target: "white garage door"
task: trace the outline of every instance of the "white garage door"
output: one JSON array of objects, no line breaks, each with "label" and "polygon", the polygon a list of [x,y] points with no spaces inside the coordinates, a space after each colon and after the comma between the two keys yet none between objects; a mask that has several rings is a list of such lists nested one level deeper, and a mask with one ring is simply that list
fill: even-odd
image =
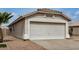
[{"label": "white garage door", "polygon": [[65,24],[61,24],[53,23],[45,23],[35,22],[31,22],[30,25],[30,38],[35,39],[64,39],[65,37]]}]

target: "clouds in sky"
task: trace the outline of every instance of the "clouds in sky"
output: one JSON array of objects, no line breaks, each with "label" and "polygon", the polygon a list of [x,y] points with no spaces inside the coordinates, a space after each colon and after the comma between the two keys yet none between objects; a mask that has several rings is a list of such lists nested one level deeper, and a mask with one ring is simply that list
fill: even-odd
[{"label": "clouds in sky", "polygon": [[79,21],[79,10],[75,12],[73,18],[77,18]]},{"label": "clouds in sky", "polygon": [[15,16],[18,14],[14,12],[13,11],[12,15]]},{"label": "clouds in sky", "polygon": [[72,18],[74,19],[75,22],[75,20],[79,21],[79,10],[75,12],[74,13],[74,14]]},{"label": "clouds in sky", "polygon": [[75,15],[79,15],[79,11],[77,11],[76,10]]},{"label": "clouds in sky", "polygon": [[79,8],[58,8],[57,10],[61,11],[66,15],[71,18],[72,21],[79,21]]}]

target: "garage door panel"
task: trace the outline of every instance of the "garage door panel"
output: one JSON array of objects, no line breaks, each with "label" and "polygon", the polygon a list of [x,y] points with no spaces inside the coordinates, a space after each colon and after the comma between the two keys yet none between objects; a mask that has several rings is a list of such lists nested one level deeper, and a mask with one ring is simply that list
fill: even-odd
[{"label": "garage door panel", "polygon": [[65,37],[65,24],[61,24],[49,23],[41,23],[31,22],[30,25],[30,38],[47,38],[51,39],[49,38],[56,39],[64,39]]}]

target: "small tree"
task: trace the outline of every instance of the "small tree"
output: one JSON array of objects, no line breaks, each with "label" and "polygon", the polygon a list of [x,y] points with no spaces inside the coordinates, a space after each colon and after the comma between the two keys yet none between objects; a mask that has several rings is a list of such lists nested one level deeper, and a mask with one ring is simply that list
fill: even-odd
[{"label": "small tree", "polygon": [[2,23],[7,23],[9,19],[10,19],[14,16],[10,13],[6,12],[0,12],[0,43],[3,42],[3,34],[1,26]]},{"label": "small tree", "polygon": [[70,26],[69,31],[70,36],[72,36],[73,30],[72,26],[71,28]]}]

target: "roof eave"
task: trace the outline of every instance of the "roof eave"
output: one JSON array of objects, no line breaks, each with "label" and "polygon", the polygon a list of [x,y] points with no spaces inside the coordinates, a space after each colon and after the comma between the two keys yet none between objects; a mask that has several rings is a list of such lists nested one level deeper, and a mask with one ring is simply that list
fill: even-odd
[{"label": "roof eave", "polygon": [[[19,21],[23,18],[25,18],[34,14],[39,13],[49,13],[47,12],[36,11],[34,12],[33,12],[23,16],[21,16],[10,24],[9,26],[8,24],[8,27]],[[63,14],[58,14],[56,15],[60,15],[64,17],[69,21],[70,21],[72,20]],[[52,12],[52,14],[53,14],[53,13]]]}]

